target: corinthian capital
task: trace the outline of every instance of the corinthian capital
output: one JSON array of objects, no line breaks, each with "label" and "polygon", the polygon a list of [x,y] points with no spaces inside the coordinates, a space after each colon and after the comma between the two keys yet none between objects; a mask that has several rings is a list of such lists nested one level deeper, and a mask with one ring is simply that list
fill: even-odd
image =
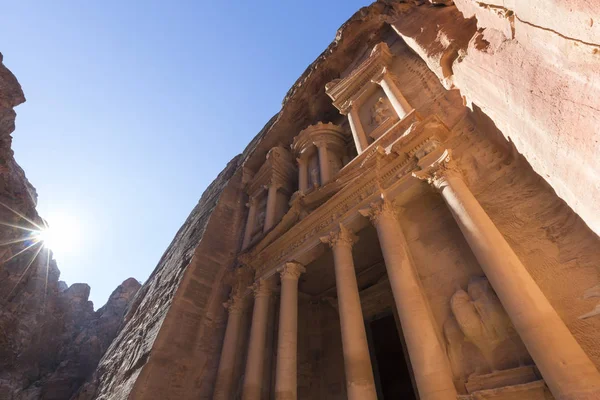
[{"label": "corinthian capital", "polygon": [[258,200],[256,196],[249,196],[248,202],[246,203],[246,207],[250,208],[258,205]]},{"label": "corinthian capital", "polygon": [[281,279],[299,279],[300,275],[306,271],[305,267],[301,264],[297,262],[286,262],[283,267],[277,270],[280,272]]},{"label": "corinthian capital", "polygon": [[359,210],[359,213],[365,217],[369,218],[373,223],[377,223],[382,216],[394,218],[396,217],[396,210],[394,202],[387,199],[382,196],[381,201],[374,202],[370,204],[369,208]]},{"label": "corinthian capital", "polygon": [[448,178],[451,176],[460,176],[460,172],[451,158],[451,150],[445,149],[441,154],[428,165],[423,166],[420,171],[415,171],[411,175],[421,180],[427,181],[431,185],[439,191],[448,185]]},{"label": "corinthian capital", "polygon": [[272,292],[274,288],[274,284],[273,279],[269,278],[264,279],[260,279],[255,282],[251,287],[254,294],[255,298],[269,296]]},{"label": "corinthian capital", "polygon": [[228,300],[227,302],[223,303],[223,305],[227,310],[230,314],[232,314],[241,313],[243,309],[243,304],[244,300],[243,296],[238,295],[236,294],[232,294]]},{"label": "corinthian capital", "polygon": [[326,236],[320,238],[320,241],[328,245],[332,248],[336,246],[342,245],[351,247],[358,241],[358,237],[350,230],[341,223],[339,223],[340,229],[337,231],[330,232],[330,234]]}]

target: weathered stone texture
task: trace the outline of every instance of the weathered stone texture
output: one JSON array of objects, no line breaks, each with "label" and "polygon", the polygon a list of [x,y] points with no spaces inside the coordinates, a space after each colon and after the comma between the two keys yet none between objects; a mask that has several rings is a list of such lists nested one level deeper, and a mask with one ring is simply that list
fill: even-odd
[{"label": "weathered stone texture", "polygon": [[150,398],[172,399],[180,398],[193,387],[197,391],[210,390],[209,382],[204,382],[206,370],[211,377],[216,371],[225,315],[222,305],[226,298],[227,292],[223,283],[226,273],[232,266],[235,247],[239,245],[242,200],[238,187],[242,181],[239,166],[240,157],[235,157],[214,182],[207,188],[199,202],[175,237],[153,273],[137,295],[126,317],[126,324],[101,361],[93,380],[85,386],[76,399],[124,399],[128,396]]},{"label": "weathered stone texture", "polygon": [[[599,30],[600,6],[597,2],[574,1],[562,2],[547,1],[535,2],[503,1],[479,2],[472,0],[457,0],[456,7],[438,8],[421,7],[402,16],[392,24],[399,34],[427,63],[446,86],[458,89],[468,104],[475,104],[490,117],[506,138],[514,143],[518,151],[525,156],[535,171],[547,181],[562,199],[579,214],[596,233],[600,234],[600,218],[596,208],[600,202],[600,186],[597,179],[600,162],[596,155],[600,150],[600,143],[597,139],[600,120],[600,108],[597,100],[600,96],[600,34]],[[479,30],[475,32],[473,25],[474,20]],[[404,6],[396,5],[399,10]]]}]

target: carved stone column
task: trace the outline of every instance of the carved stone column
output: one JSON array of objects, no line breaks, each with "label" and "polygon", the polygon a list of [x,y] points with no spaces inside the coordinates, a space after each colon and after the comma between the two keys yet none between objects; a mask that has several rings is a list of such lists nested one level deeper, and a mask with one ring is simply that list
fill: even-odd
[{"label": "carved stone column", "polygon": [[373,82],[379,84],[382,88],[400,119],[401,119],[413,109],[397,87],[391,75],[387,69],[387,67],[384,67],[379,75],[372,79]]},{"label": "carved stone column", "polygon": [[276,374],[275,395],[275,400],[297,400],[297,346],[298,302],[298,279],[305,269],[301,264],[294,262],[288,262],[280,269],[281,283],[281,292],[279,322]]},{"label": "carved stone column", "polygon": [[301,156],[297,158],[299,177],[299,191],[302,193],[306,192],[309,188],[308,173],[308,161],[305,155],[301,155]]},{"label": "carved stone column", "polygon": [[271,182],[267,187],[268,194],[267,195],[266,213],[264,227],[264,232],[268,231],[275,223],[275,217],[277,201],[277,192],[279,188],[278,184]]},{"label": "carved stone column", "polygon": [[323,141],[319,141],[314,143],[317,147],[318,151],[319,165],[321,181],[321,186],[323,186],[330,181],[331,177],[331,171],[329,159],[329,155],[327,145],[327,143]]},{"label": "carved stone column", "polygon": [[357,238],[353,233],[340,224],[340,230],[320,239],[321,241],[330,245],[333,251],[342,339],[344,359],[347,394],[349,400],[377,400],[377,397],[361,305],[352,254],[352,247]]},{"label": "carved stone column", "polygon": [[361,123],[360,118],[358,111],[358,107],[354,104],[351,103],[349,109],[346,111],[348,119],[357,151],[358,154],[361,154],[369,145],[367,137]]},{"label": "carved stone column", "polygon": [[272,279],[260,280],[253,285],[254,297],[255,297],[247,360],[246,365],[242,399],[245,400],[260,400],[262,395],[262,389],[264,374],[264,360],[266,345],[270,300],[274,285]]},{"label": "carved stone column", "polygon": [[379,204],[375,204],[369,209],[360,211],[362,215],[369,217],[376,227],[390,283],[402,328],[420,398],[422,400],[455,400],[457,394],[448,360],[445,352],[439,341],[434,323],[425,297],[422,291],[404,235],[396,217],[393,206],[385,200]]},{"label": "carved stone column", "polygon": [[234,294],[227,303],[224,304],[228,311],[228,318],[221,354],[213,398],[213,400],[230,400],[232,397],[232,391],[234,379],[234,372],[236,357],[238,353],[238,344],[240,337],[242,315],[244,306],[244,300],[242,296],[238,294]]},{"label": "carved stone column", "polygon": [[450,153],[446,150],[432,163],[413,175],[430,183],[440,192],[491,284],[552,393],[557,400],[586,400],[600,398],[600,373],[580,346],[510,246],[466,185],[459,171],[450,161]]},{"label": "carved stone column", "polygon": [[257,201],[255,197],[250,197],[247,205],[249,209],[247,220],[244,237],[242,247],[243,249],[247,247],[250,242],[252,233],[254,229],[256,221]]}]

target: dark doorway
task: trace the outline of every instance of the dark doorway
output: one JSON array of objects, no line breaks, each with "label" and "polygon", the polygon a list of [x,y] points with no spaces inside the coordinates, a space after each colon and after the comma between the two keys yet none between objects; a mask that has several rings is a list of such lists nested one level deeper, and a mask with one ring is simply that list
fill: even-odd
[{"label": "dark doorway", "polygon": [[369,340],[372,353],[372,362],[377,386],[379,399],[388,400],[396,399],[407,400],[416,400],[409,369],[405,360],[403,349],[393,315],[391,314],[368,322]]}]

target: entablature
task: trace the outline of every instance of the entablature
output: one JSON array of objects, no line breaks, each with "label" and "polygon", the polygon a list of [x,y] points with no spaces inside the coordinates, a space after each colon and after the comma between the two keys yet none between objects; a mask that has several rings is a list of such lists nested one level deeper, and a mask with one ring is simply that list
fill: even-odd
[{"label": "entablature", "polygon": [[294,185],[296,180],[296,168],[289,151],[282,146],[276,146],[270,150],[267,154],[265,162],[252,178],[248,181],[246,192],[251,197],[257,196],[261,192],[268,186],[275,185],[289,194],[293,192]]}]

